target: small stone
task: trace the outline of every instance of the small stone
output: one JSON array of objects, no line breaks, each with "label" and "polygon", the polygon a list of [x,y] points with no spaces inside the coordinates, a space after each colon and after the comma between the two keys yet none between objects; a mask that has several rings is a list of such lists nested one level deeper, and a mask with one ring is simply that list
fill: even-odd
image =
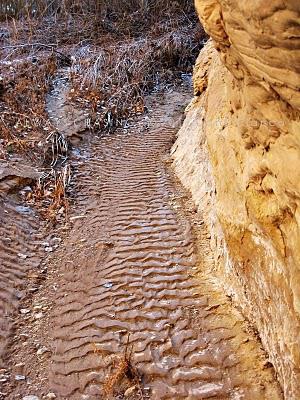
[{"label": "small stone", "polygon": [[40,348],[37,350],[37,355],[42,355],[50,351],[44,346]]},{"label": "small stone", "polygon": [[55,393],[51,392],[50,392],[45,396],[47,398],[45,399],[53,400],[51,399],[56,399],[56,397]]},{"label": "small stone", "polygon": [[16,254],[18,255],[18,257],[25,260],[28,256],[28,255],[20,253]]},{"label": "small stone", "polygon": [[45,252],[52,252],[53,251],[53,247],[49,246],[50,247],[46,247],[44,248]]},{"label": "small stone", "polygon": [[44,314],[41,312],[34,315],[35,320],[36,319],[41,319],[42,318]]},{"label": "small stone", "polygon": [[20,381],[22,381],[26,379],[27,378],[23,375],[15,375],[15,380]]},{"label": "small stone", "polygon": [[39,397],[38,397],[34,395],[29,395],[25,396],[21,399],[24,400],[39,400]]},{"label": "small stone", "polygon": [[103,285],[105,288],[112,288],[113,284],[110,282],[106,283]]},{"label": "small stone", "polygon": [[31,310],[29,309],[20,309],[20,313],[24,315],[29,314]]}]

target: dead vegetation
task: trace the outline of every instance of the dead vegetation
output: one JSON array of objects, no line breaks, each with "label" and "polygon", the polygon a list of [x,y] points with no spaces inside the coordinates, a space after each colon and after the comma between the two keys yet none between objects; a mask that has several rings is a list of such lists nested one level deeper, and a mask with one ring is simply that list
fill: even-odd
[{"label": "dead vegetation", "polygon": [[70,183],[71,173],[70,165],[67,164],[58,169],[53,168],[43,174],[39,179],[36,185],[33,193],[33,197],[40,206],[42,214],[47,220],[54,224],[57,220],[58,216],[63,216],[67,219],[68,218],[69,204],[67,196],[67,189]]},{"label": "dead vegetation", "polygon": [[67,211],[67,205],[66,190],[69,182],[70,168],[66,163],[68,146],[62,134],[56,131],[49,121],[45,108],[45,97],[51,86],[51,80],[57,69],[57,57],[52,54],[41,54],[39,60],[26,59],[19,62],[2,64],[2,91],[0,101],[0,109],[1,113],[0,122],[1,142],[3,157],[8,161],[22,156],[28,163],[39,166],[44,172],[35,187],[28,200],[37,202],[43,215],[53,223],[56,219],[57,213],[63,208],[65,216]]},{"label": "dead vegetation", "polygon": [[53,78],[58,71],[64,71],[69,89],[69,99],[87,114],[87,128],[96,132],[110,131],[125,124],[136,115],[145,111],[144,96],[152,90],[162,90],[179,82],[182,73],[190,73],[204,36],[203,31],[198,25],[192,1],[131,0],[127,2],[82,0],[46,1],[13,0],[1,2],[0,48],[0,154],[8,160],[18,153],[28,158],[40,168],[45,169],[46,178],[37,185],[36,198],[40,200],[45,196],[44,206],[50,209],[45,214],[54,222],[53,216],[62,209],[66,210],[66,196],[68,179],[64,180],[64,170],[68,164],[68,147],[63,132],[59,132],[50,122],[45,108],[46,94],[51,91]]},{"label": "dead vegetation", "polygon": [[[134,365],[132,359],[132,354],[133,350],[132,346],[129,346],[129,340],[130,336],[128,333],[126,345],[122,354],[114,356],[110,372],[106,378],[103,387],[103,392],[107,400],[130,398],[136,400],[146,400],[147,396],[144,392],[142,385],[142,381],[141,376],[138,370]],[[103,353],[99,349],[95,343],[93,346],[95,353],[102,357],[103,357]]]},{"label": "dead vegetation", "polygon": [[159,90],[181,82],[181,72],[188,71],[195,56],[195,41],[189,38],[187,30],[182,29],[177,31],[168,32],[158,37],[140,38],[101,48],[89,46],[74,53],[73,63],[70,69],[70,80],[71,84],[70,97],[75,102],[86,109],[89,115],[91,128],[97,131],[105,129],[111,130],[127,122],[128,118],[138,113],[144,112],[144,96],[152,90]]},{"label": "dead vegetation", "polygon": [[18,143],[26,143],[25,147],[32,148],[38,144],[37,139],[41,139],[40,131],[49,131],[50,127],[45,110],[45,96],[49,88],[51,77],[56,72],[56,59],[51,55],[43,57],[39,62],[32,62],[32,60],[25,60],[22,62],[13,62],[2,63],[1,68],[1,84],[2,88],[0,100],[1,117],[0,118],[0,125],[2,144],[6,146],[13,146]]}]

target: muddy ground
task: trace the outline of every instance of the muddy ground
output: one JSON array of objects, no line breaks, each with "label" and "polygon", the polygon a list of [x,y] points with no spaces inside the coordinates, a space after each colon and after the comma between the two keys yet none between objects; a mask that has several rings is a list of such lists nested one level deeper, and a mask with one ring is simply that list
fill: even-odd
[{"label": "muddy ground", "polygon": [[[282,397],[273,370],[255,333],[219,287],[213,273],[212,255],[209,245],[209,235],[202,220],[196,216],[195,207],[174,177],[170,162],[169,153],[182,119],[184,107],[191,97],[190,90],[183,86],[165,93],[157,93],[147,97],[147,114],[140,116],[125,129],[121,128],[113,133],[98,136],[87,134],[80,143],[73,147],[71,157],[73,172],[70,208],[67,221],[53,227],[45,223],[35,208],[24,200],[26,182],[1,197],[0,298],[0,350],[1,354],[0,393],[1,399],[170,399],[278,399]],[[52,98],[51,109],[56,111]]]}]

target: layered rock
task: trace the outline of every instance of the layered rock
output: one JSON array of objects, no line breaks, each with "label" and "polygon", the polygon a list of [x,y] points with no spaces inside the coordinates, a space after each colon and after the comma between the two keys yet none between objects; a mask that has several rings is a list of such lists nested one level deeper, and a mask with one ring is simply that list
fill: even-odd
[{"label": "layered rock", "polygon": [[275,368],[287,399],[300,399],[300,122],[300,29],[299,25],[300,3],[295,0],[266,2],[261,0],[247,2],[240,0],[195,0],[202,24],[212,38],[201,53],[196,64],[194,78],[195,97],[187,111],[187,117],[173,149],[174,166],[184,185],[189,188],[198,207],[211,231],[211,243],[215,252],[217,274],[220,282],[239,305],[256,328]]}]

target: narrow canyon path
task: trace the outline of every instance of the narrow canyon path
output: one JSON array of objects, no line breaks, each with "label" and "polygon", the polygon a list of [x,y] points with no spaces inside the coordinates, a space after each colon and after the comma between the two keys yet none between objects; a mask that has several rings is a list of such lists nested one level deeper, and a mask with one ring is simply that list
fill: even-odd
[{"label": "narrow canyon path", "polygon": [[[214,283],[212,257],[205,227],[173,176],[169,160],[169,154],[182,113],[182,107],[191,95],[181,90],[163,95],[154,95],[148,99],[149,114],[143,116],[128,129],[98,138],[92,138],[73,152],[76,183],[73,191],[75,199],[70,211],[70,226],[66,230],[59,228],[54,235],[63,239],[59,248],[44,261],[48,273],[38,292],[34,292],[26,307],[35,309],[43,308],[43,314],[38,318],[19,322],[11,349],[10,370],[16,372],[16,366],[21,365],[25,379],[17,380],[7,388],[6,399],[19,399],[26,395],[34,395],[41,399],[144,399],[265,399],[276,400],[282,397],[273,372],[259,342],[239,313]],[[126,350],[130,353],[130,362],[141,381],[123,377],[120,373],[122,358]],[[115,394],[110,398],[109,388],[115,382]],[[36,351],[38,344],[45,351]],[[23,346],[22,337],[26,339]]]}]

